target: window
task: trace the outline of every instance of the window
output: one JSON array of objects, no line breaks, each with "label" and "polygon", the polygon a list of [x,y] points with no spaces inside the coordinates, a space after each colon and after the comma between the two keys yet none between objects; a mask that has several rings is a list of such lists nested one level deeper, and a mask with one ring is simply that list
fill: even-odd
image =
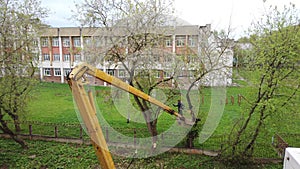
[{"label": "window", "polygon": [[172,43],[171,39],[167,39],[165,42],[166,47],[172,47]]},{"label": "window", "polygon": [[81,45],[80,37],[75,37],[73,38],[74,42],[74,47],[80,47]]},{"label": "window", "polygon": [[187,55],[188,62],[193,63],[197,62],[197,55],[189,55],[188,57]]},{"label": "window", "polygon": [[160,56],[158,55],[153,55],[154,62],[160,62]]},{"label": "window", "polygon": [[181,77],[187,77],[186,72],[187,71],[182,70],[180,71],[179,72],[178,76]]},{"label": "window", "polygon": [[104,46],[106,42],[105,43],[105,38],[100,36],[95,37],[94,39],[96,46],[96,47],[100,47]]},{"label": "window", "polygon": [[195,47],[196,45],[196,39],[192,37],[189,37],[188,41],[189,43],[190,48],[191,47]]},{"label": "window", "polygon": [[71,69],[69,68],[64,68],[64,76],[67,76],[71,71]]},{"label": "window", "polygon": [[108,69],[107,71],[107,75],[108,74],[112,76],[114,76],[114,69]]},{"label": "window", "polygon": [[196,75],[196,71],[195,70],[191,70],[187,73],[189,73],[189,77],[194,77]]},{"label": "window", "polygon": [[51,76],[51,72],[50,68],[44,68],[44,76]]},{"label": "window", "polygon": [[59,45],[59,40],[56,36],[55,38],[52,38],[52,46],[54,47],[58,47]]},{"label": "window", "polygon": [[56,61],[60,61],[60,55],[58,54],[54,54],[53,56],[53,60]]},{"label": "window", "polygon": [[81,55],[79,54],[75,54],[74,57],[75,62],[80,62],[81,60]]},{"label": "window", "polygon": [[48,47],[48,38],[41,38],[41,43],[42,47]]},{"label": "window", "polygon": [[50,61],[50,55],[46,53],[44,53],[43,56],[43,60],[46,61]]},{"label": "window", "polygon": [[63,39],[62,37],[63,43],[63,47],[70,47],[70,39],[68,37],[64,37]]},{"label": "window", "polygon": [[54,76],[61,76],[61,69],[59,68],[54,68]]},{"label": "window", "polygon": [[34,47],[38,47],[38,41],[37,40],[33,40],[32,43]]},{"label": "window", "polygon": [[64,61],[70,61],[70,54],[64,54]]},{"label": "window", "polygon": [[170,77],[170,73],[165,71],[164,72],[164,78],[169,78]]},{"label": "window", "polygon": [[176,45],[177,47],[181,47],[185,45],[185,40],[182,36],[181,38],[177,38],[176,41]]},{"label": "window", "polygon": [[92,38],[90,37],[84,37],[84,45],[89,46],[92,44]]},{"label": "window", "polygon": [[158,70],[154,73],[156,73],[155,77],[158,78],[160,78],[161,74],[162,73]]},{"label": "window", "polygon": [[163,59],[164,62],[167,63],[169,62],[170,64],[172,60],[172,56],[166,55],[165,55]]},{"label": "window", "polygon": [[124,69],[119,69],[118,72],[118,77],[123,78],[121,77],[125,77],[126,74]]}]

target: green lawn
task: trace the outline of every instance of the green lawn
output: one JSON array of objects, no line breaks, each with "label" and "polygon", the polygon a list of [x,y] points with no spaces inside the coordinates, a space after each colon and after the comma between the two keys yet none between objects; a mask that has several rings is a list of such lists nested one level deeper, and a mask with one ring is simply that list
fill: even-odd
[{"label": "green lawn", "polygon": [[[6,162],[14,168],[20,168],[20,166],[31,168],[35,166],[54,168],[60,168],[60,166],[68,168],[74,168],[82,166],[93,168],[98,163],[90,146],[80,146],[69,144],[60,144],[49,142],[29,141],[31,149],[23,151],[16,148],[12,151],[8,151],[8,147],[15,143],[5,140],[0,140],[1,144],[0,151],[0,161],[4,162],[2,167]],[[39,83],[32,95],[28,110],[24,120],[46,123],[54,123],[67,125],[59,130],[59,135],[69,137],[78,137],[79,128],[72,126],[73,124],[78,127],[79,123],[71,92],[67,84],[48,83]],[[253,86],[247,87],[228,87],[226,90],[226,96],[228,100],[219,124],[213,134],[207,141],[202,144],[195,142],[196,147],[215,150],[220,148],[220,146],[226,144],[226,140],[231,130],[234,123],[240,118],[243,113],[246,113],[245,108],[248,103],[243,99],[241,105],[237,105],[237,97],[239,93],[249,99],[255,89]],[[256,150],[257,157],[277,157],[276,153],[271,146],[272,136],[276,133],[285,133],[284,139],[290,143],[290,146],[300,146],[299,135],[290,135],[293,134],[299,134],[300,128],[300,117],[299,112],[292,116],[287,116],[266,121],[268,126],[264,127],[259,139],[260,148]],[[133,136],[133,129],[136,128],[138,137],[142,137],[149,136],[144,122],[139,123],[135,122],[126,123],[127,114],[120,114],[116,107],[127,110],[126,106],[115,106],[109,97],[111,90],[107,87],[90,87],[95,90],[96,100],[99,111],[111,126],[116,130],[126,135]],[[173,154],[165,153],[156,157],[144,159],[136,160],[135,165],[139,166],[149,161],[155,161],[146,165],[142,165],[146,168],[153,168],[154,164],[156,169],[161,165],[167,166],[166,168],[177,168],[175,166],[180,166],[178,168],[186,168],[200,166],[206,166],[205,168],[225,168],[223,164],[207,157],[202,156],[198,157],[181,154]],[[210,108],[215,105],[211,105],[211,92],[212,88],[203,88],[199,96],[200,104],[199,112],[201,119],[200,125],[204,124]],[[168,129],[175,121],[176,119],[168,114],[164,113],[159,116],[158,125],[158,131],[161,133]],[[47,126],[33,125],[33,130],[41,132],[36,134],[45,134],[53,135],[53,127]],[[134,120],[143,120],[143,117],[139,111],[130,109],[130,117]],[[130,159],[125,158],[114,157],[119,166],[123,163],[130,164]],[[193,162],[175,164],[180,160],[184,160],[191,158],[197,160]],[[269,168],[281,168],[282,165],[272,165],[270,166],[263,166]],[[59,152],[47,155],[52,148]],[[166,104],[172,105],[172,103],[177,103],[175,98]],[[28,128],[25,124],[23,132],[28,132]],[[234,104],[231,104],[231,96],[234,96]],[[17,158],[11,158],[16,154],[22,154]],[[177,159],[177,160],[168,160],[169,157]],[[75,155],[68,156],[68,152]],[[185,144],[180,142],[179,147]],[[204,98],[204,103],[202,103],[202,95]],[[208,166],[205,164],[208,159]],[[43,146],[45,150],[40,150]],[[83,136],[88,139],[87,135]],[[88,153],[80,153],[83,151]],[[80,160],[80,164],[76,163]],[[40,153],[33,153],[38,151]]]},{"label": "green lawn", "polygon": [[[71,92],[67,84],[47,83],[40,83],[36,90],[32,93],[33,97],[29,105],[28,113],[25,120],[32,121],[38,121],[47,123],[74,124],[79,124],[75,107],[74,106]],[[96,101],[99,111],[111,126],[118,130],[131,129],[135,128],[147,131],[146,130],[146,126],[143,120],[143,116],[137,109],[135,110],[130,109],[130,113],[131,119],[138,119],[142,123],[129,122],[131,123],[126,123],[127,114],[120,114],[114,105],[108,97],[111,91],[109,87],[90,87],[96,91]],[[226,135],[230,132],[233,125],[240,117],[242,113],[245,113],[245,107],[248,103],[243,99],[241,105],[237,105],[237,97],[239,93],[248,98],[250,97],[254,89],[253,87],[228,87],[226,92],[228,100],[228,104],[226,104],[222,117],[218,126],[214,132],[214,135],[218,136],[222,135]],[[284,133],[299,134],[300,128],[300,113],[296,113],[295,116],[287,116],[283,118],[268,121],[268,127],[264,128],[266,144],[270,142],[272,136],[276,133]],[[201,101],[199,111],[201,119],[201,124],[204,124],[208,113],[211,106],[211,88],[203,88],[199,97]],[[158,130],[162,132],[169,128],[174,123],[175,118],[164,112],[163,114],[159,116],[158,125]],[[235,100],[232,106],[230,97],[233,96]],[[172,106],[176,99],[167,103]],[[202,95],[204,98],[204,104],[202,104]],[[172,108],[176,110],[176,106]],[[149,133],[145,133],[146,137]]]},{"label": "green lawn", "polygon": [[[31,149],[25,150],[20,149],[18,145],[11,140],[0,138],[0,168],[21,168],[25,169],[40,168],[59,169],[57,168],[83,169],[81,168],[90,169],[94,169],[99,167],[99,163],[91,146],[71,144],[66,144],[53,142],[33,141],[27,141]],[[112,157],[117,168],[127,168],[130,164],[129,168],[152,169],[156,168],[175,169],[191,168],[210,169],[244,169],[253,168],[278,169],[282,168],[282,164],[271,164],[235,165],[223,163],[216,158],[198,155],[190,155],[179,153],[165,153],[158,156],[140,159],[136,159],[126,158],[114,155]]]}]

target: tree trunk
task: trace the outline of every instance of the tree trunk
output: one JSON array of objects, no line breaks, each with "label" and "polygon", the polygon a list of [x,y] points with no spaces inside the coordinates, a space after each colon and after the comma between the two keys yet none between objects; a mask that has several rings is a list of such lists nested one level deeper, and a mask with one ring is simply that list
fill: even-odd
[{"label": "tree trunk", "polygon": [[188,136],[186,143],[186,147],[189,148],[193,148],[194,147],[193,140],[194,142],[194,138],[192,138],[192,137],[188,135],[187,138]]},{"label": "tree trunk", "polygon": [[13,111],[11,111],[7,109],[3,111],[7,112],[8,115],[12,118],[14,123],[15,129],[16,132],[20,132],[21,130],[20,124],[19,121],[19,116],[15,113],[12,112],[17,112],[17,110],[15,107]]},{"label": "tree trunk", "polygon": [[241,128],[239,129],[236,137],[234,142],[232,146],[232,156],[235,156],[236,154],[237,147],[240,143],[241,139],[240,141],[242,135],[245,131],[248,126],[248,124],[249,124],[253,114],[254,114],[255,111],[261,99],[259,98],[253,106],[250,111],[245,122]]},{"label": "tree trunk", "polygon": [[20,122],[19,121],[19,117],[17,116],[15,116],[14,121],[15,130],[17,133],[21,131]]},{"label": "tree trunk", "polygon": [[192,83],[188,89],[187,94],[186,92],[186,97],[188,105],[188,107],[192,117],[192,120],[193,122],[197,120],[196,119],[195,115],[193,111],[193,106],[190,98],[190,94],[191,90],[195,84],[195,83],[196,82]]},{"label": "tree trunk", "polygon": [[156,148],[157,136],[158,135],[156,123],[157,123],[157,119],[154,119],[152,122],[150,115],[151,117],[151,113],[147,112],[145,112],[144,115],[146,122],[148,131],[149,131],[152,137],[152,148]]},{"label": "tree trunk", "polygon": [[146,101],[141,102],[137,96],[134,96],[134,98],[136,102],[141,110],[144,116],[144,118],[146,122],[147,128],[150,133],[152,137],[152,148],[156,148],[157,136],[158,134],[156,125],[157,123],[157,119],[152,120],[151,118],[151,114],[154,112],[151,112],[147,106],[147,105]]},{"label": "tree trunk", "polygon": [[264,116],[264,112],[266,108],[265,104],[260,111],[260,117],[259,122],[252,137],[252,138],[249,143],[245,148],[243,154],[246,155],[249,150],[251,150],[250,155],[252,155],[254,147],[254,144],[259,134],[261,126],[263,125]]},{"label": "tree trunk", "polygon": [[158,134],[157,129],[156,122],[152,121],[151,124],[151,130],[150,128],[151,132],[150,130],[152,136],[152,140],[153,146],[152,148],[156,148],[157,136]]},{"label": "tree trunk", "polygon": [[1,129],[4,133],[9,135],[13,140],[19,144],[20,144],[23,149],[28,149],[28,145],[27,144],[24,140],[20,138],[11,130],[9,128],[5,122],[5,120],[4,122],[1,118],[0,123],[1,123],[0,127],[0,131]]}]

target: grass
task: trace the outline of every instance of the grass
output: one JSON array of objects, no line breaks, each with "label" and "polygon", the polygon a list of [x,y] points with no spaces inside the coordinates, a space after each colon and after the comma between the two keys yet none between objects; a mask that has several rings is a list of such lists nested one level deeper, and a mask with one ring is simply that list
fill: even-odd
[{"label": "grass", "polygon": [[38,121],[50,123],[78,123],[78,120],[75,111],[74,112],[73,98],[69,88],[67,84],[47,83],[40,83],[37,87],[32,94],[32,99],[29,105],[28,113],[26,116],[26,120],[31,121]]},{"label": "grass", "polygon": [[[5,139],[0,139],[0,168],[21,168],[25,169],[38,168],[47,168],[51,169],[66,168],[78,169],[83,168],[98,168],[99,166],[98,161],[91,146],[71,144],[65,144],[53,142],[33,141],[27,141],[31,149],[25,150],[20,149],[18,145],[11,140]],[[277,169],[282,168],[282,164],[250,164],[241,165],[224,163],[215,158],[206,156],[190,155],[179,153],[165,153],[158,156],[140,159],[136,159],[126,158],[114,155],[113,154],[113,159],[117,168],[127,168],[130,164],[130,168],[152,169],[155,168],[178,169],[189,168],[199,168],[208,169],[212,168],[217,169],[232,169],[237,168],[241,169],[245,168],[256,168]]]},{"label": "grass", "polygon": [[[7,166],[10,168],[93,168],[99,164],[91,147],[82,145],[81,146],[70,144],[60,144],[51,142],[29,141],[30,149],[25,151],[20,150],[15,144],[9,140],[0,139],[0,167]],[[29,105],[27,113],[24,120],[31,121],[36,121],[44,123],[73,124],[78,125],[79,121],[74,107],[72,95],[67,84],[45,83],[40,83],[32,94],[32,99]],[[244,99],[239,107],[237,103],[237,95],[241,94],[249,99],[255,89],[255,87],[228,87],[226,93],[229,102],[225,107],[222,117],[218,126],[211,137],[204,143],[200,145],[196,139],[196,146],[207,149],[219,149],[222,144],[226,144],[227,135],[231,130],[234,123],[246,112],[247,103]],[[297,134],[300,130],[300,121],[299,112],[292,116],[284,116],[275,120],[268,120],[266,125],[259,139],[259,144],[262,148],[258,148],[256,153],[258,157],[277,157],[275,152],[271,146],[271,142],[272,136],[276,133],[286,133],[283,138],[289,142],[291,146],[300,146],[299,135],[292,135],[288,133]],[[135,160],[132,168],[159,168],[162,166],[166,168],[233,168],[223,163],[205,156],[197,156],[181,154],[164,153],[156,157],[144,159]],[[139,129],[136,131],[144,131],[136,133],[138,137],[148,137],[149,133],[144,122],[140,123],[132,121],[126,124],[127,116],[126,110],[122,114],[118,113],[117,107],[112,104],[111,100],[107,96],[111,93],[110,88],[104,87],[95,87],[97,105],[102,115],[114,129],[126,135],[131,136],[134,128]],[[211,88],[204,88],[201,94],[205,99],[203,104],[200,104],[200,115],[202,119],[200,123],[204,124],[209,110],[211,106]],[[159,117],[158,124],[158,129],[160,133],[166,130],[175,122],[175,118],[165,113]],[[78,130],[71,127],[59,128],[59,134],[66,136],[71,136],[78,137]],[[33,125],[34,131],[44,132],[53,135],[53,128],[46,126]],[[117,166],[129,165],[131,159],[114,156]],[[138,120],[143,118],[140,112],[136,110],[130,110],[130,116],[132,120]],[[282,168],[281,164],[277,165],[263,166],[265,168]],[[235,99],[235,103],[232,105],[229,100],[232,95]],[[168,102],[169,106],[176,102],[176,99]],[[26,125],[24,132],[29,131]],[[183,146],[185,144],[180,142],[179,146]],[[127,109],[124,106],[120,109]],[[49,151],[55,151],[53,154]],[[282,112],[287,114],[290,112]]]},{"label": "grass", "polygon": [[[70,90],[67,84],[45,83],[40,83],[36,89],[31,102],[30,103],[26,120],[31,121],[38,121],[47,123],[74,124],[80,124],[74,107],[73,100]],[[137,110],[130,109],[130,113],[131,119],[139,119],[141,123],[132,121],[127,124],[127,112],[119,113],[116,107],[107,96],[109,96],[111,91],[110,88],[98,86],[94,88],[97,92],[96,100],[99,110],[110,126],[121,132],[126,132],[122,134],[132,135],[132,130],[136,128],[147,132],[139,132],[137,136],[142,137],[149,136],[148,132],[141,113]],[[237,103],[237,97],[240,93],[248,99],[256,88],[250,87],[228,87],[226,92],[228,103],[225,107],[222,117],[218,126],[212,136],[218,137],[226,135],[230,132],[234,123],[240,118],[242,113],[245,113],[245,108],[248,103],[244,99],[239,107]],[[267,140],[263,143],[269,144],[272,136],[276,133],[298,133],[300,130],[299,121],[300,118],[287,117],[279,120],[269,120],[268,123],[273,124],[271,128],[265,128],[264,140]],[[201,119],[201,124],[204,124],[209,110],[212,105],[210,101],[211,95],[211,88],[204,88],[201,95],[205,97],[203,105],[201,102],[199,110]],[[165,113],[159,116],[158,127],[159,132],[162,132],[168,129],[174,123],[175,118]],[[231,96],[235,97],[234,104],[231,104]],[[167,103],[170,105],[175,102],[176,99]],[[291,129],[290,124],[294,124]],[[126,107],[121,107],[122,109],[126,109]],[[53,129],[49,131],[53,133]],[[299,113],[295,115],[299,116]],[[225,139],[219,139],[222,141]],[[296,146],[300,146],[300,145],[293,145]]]}]

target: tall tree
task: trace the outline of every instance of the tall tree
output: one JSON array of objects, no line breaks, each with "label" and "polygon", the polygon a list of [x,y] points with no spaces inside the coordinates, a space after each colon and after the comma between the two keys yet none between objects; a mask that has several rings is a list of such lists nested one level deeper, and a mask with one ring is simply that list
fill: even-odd
[{"label": "tall tree", "polygon": [[[232,39],[230,37],[231,32],[230,28],[226,31],[212,31],[210,25],[206,25],[205,27],[200,28],[197,44],[197,50],[193,54],[189,54],[181,59],[184,59],[180,62],[182,65],[178,67],[180,72],[186,70],[190,71],[187,79],[183,81],[179,79],[178,83],[180,83],[186,90],[185,99],[187,104],[186,108],[191,115],[192,120],[196,122],[189,134],[188,132],[186,145],[192,148],[194,139],[199,135],[201,129],[203,134],[200,135],[200,142],[204,142],[214,131],[222,115],[223,109],[219,109],[219,103],[221,99],[225,100],[226,91],[220,89],[232,84],[232,71],[233,51],[232,49],[234,44]],[[217,103],[211,102],[212,108],[209,113],[215,119],[209,119],[208,117],[206,122],[197,123],[203,118],[198,113],[201,108],[200,103],[200,95],[201,91],[204,86],[213,86],[212,91],[212,95],[217,95],[218,99]],[[195,98],[195,92],[199,92],[198,93]]]},{"label": "tall tree", "polygon": [[278,118],[277,114],[287,114],[286,109],[292,106],[296,101],[295,96],[299,95],[300,77],[299,67],[300,59],[299,55],[300,51],[300,29],[299,10],[292,4],[285,6],[282,11],[275,7],[270,7],[270,11],[260,20],[252,25],[250,42],[252,46],[251,50],[252,55],[248,55],[249,59],[247,60],[251,60],[246,67],[249,72],[253,72],[256,76],[253,83],[255,88],[252,97],[248,99],[250,104],[243,110],[247,110],[235,126],[231,135],[231,141],[230,156],[241,157],[247,157],[252,156],[258,139],[261,132],[267,123],[268,119]]},{"label": "tall tree", "polygon": [[[160,85],[169,81],[173,78],[172,74],[166,78],[155,78],[158,74],[160,77],[160,71],[154,70],[157,62],[170,56],[170,54],[161,50],[165,32],[170,27],[166,27],[172,13],[173,0],[147,0],[143,1],[135,0],[85,0],[83,4],[76,5],[81,17],[79,19],[83,25],[88,25],[92,27],[97,27],[102,30],[102,35],[98,35],[98,37],[94,37],[95,41],[91,46],[86,48],[85,55],[90,63],[109,63],[109,67],[118,67],[123,69],[127,77],[125,80],[132,86],[150,95],[153,90]],[[157,119],[160,109],[154,108],[147,102],[135,96],[134,97],[135,103],[143,114],[147,127],[153,138],[153,146],[157,145],[156,144],[158,132],[156,127]],[[104,42],[106,45],[96,46],[100,42]],[[91,28],[91,31],[98,31],[96,29]]]},{"label": "tall tree", "polygon": [[7,134],[24,148],[27,148],[26,143],[16,135],[12,128],[7,124],[6,120],[12,120],[15,125],[15,130],[18,131],[20,130],[19,122],[25,112],[29,97],[29,93],[35,83],[35,69],[37,65],[38,57],[39,56],[36,44],[37,44],[38,31],[42,25],[40,19],[46,15],[45,10],[40,7],[40,2],[33,0],[16,1],[10,0],[4,0],[0,2],[0,25],[1,23],[0,32],[0,63],[1,67],[0,76],[0,130]]}]

